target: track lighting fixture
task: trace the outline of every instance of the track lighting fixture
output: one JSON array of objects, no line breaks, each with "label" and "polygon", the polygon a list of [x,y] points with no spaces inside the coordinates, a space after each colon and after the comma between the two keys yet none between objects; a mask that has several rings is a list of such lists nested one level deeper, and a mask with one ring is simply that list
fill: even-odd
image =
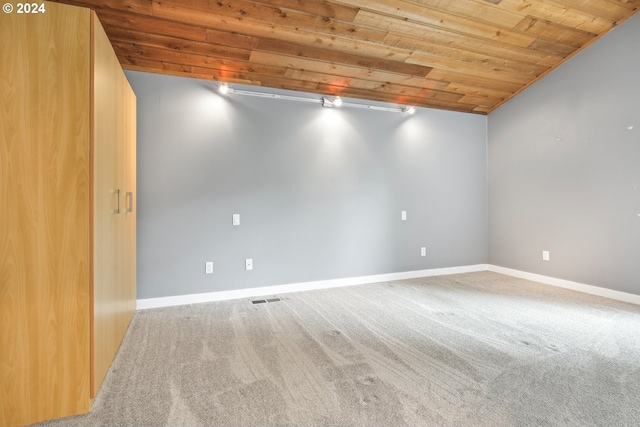
[{"label": "track lighting fixture", "polygon": [[321,104],[324,108],[343,107],[366,109],[381,111],[411,114],[415,113],[415,107],[411,106],[403,107],[392,107],[345,102],[338,96],[334,98],[327,97],[317,98],[301,97],[297,96],[250,91],[230,88],[227,83],[221,83],[218,88],[221,94],[225,94],[231,92],[235,95],[240,95],[296,101],[302,102],[317,103]]}]

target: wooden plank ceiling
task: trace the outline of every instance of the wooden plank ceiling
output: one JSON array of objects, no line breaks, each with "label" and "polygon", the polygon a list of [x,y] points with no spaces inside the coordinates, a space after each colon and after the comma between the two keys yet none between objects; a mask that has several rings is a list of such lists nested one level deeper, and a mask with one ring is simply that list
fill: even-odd
[{"label": "wooden plank ceiling", "polygon": [[483,114],[488,113],[637,11],[640,0],[206,0],[64,0],[60,2],[90,7],[96,11],[124,68],[260,86]]}]

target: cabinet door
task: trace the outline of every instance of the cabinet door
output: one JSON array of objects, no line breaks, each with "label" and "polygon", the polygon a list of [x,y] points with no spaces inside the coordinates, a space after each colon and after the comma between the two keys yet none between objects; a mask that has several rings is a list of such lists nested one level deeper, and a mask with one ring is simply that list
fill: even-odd
[{"label": "cabinet door", "polygon": [[93,46],[93,142],[93,255],[92,312],[92,366],[91,397],[95,396],[100,387],[113,360],[132,314],[130,308],[130,295],[125,289],[124,239],[126,208],[126,150],[127,128],[126,120],[127,100],[122,81],[126,79],[111,45],[96,15],[92,12]]},{"label": "cabinet door", "polygon": [[125,119],[127,128],[126,143],[126,175],[125,180],[127,192],[127,209],[125,217],[125,241],[124,245],[125,261],[124,297],[126,302],[126,306],[125,311],[127,315],[123,316],[123,334],[126,329],[135,310],[136,306],[136,288],[137,282],[136,277],[137,273],[136,264],[136,232],[137,204],[136,155],[137,151],[136,136],[136,117],[137,111],[135,94],[125,77],[124,82],[125,87],[124,92],[127,106]]},{"label": "cabinet door", "polygon": [[0,426],[23,425],[89,411],[89,372],[90,198],[89,153],[90,127],[90,15],[88,9],[45,2],[46,13],[37,14],[0,14]]},{"label": "cabinet door", "polygon": [[117,126],[119,132],[117,166],[119,181],[123,189],[123,212],[119,219],[117,233],[118,239],[116,243],[117,251],[117,280],[112,290],[113,301],[117,302],[117,311],[112,312],[109,320],[111,331],[114,341],[111,350],[114,356],[120,343],[126,332],[135,310],[136,299],[136,197],[136,98],[123,72],[121,70],[118,88],[118,114],[119,120]]}]

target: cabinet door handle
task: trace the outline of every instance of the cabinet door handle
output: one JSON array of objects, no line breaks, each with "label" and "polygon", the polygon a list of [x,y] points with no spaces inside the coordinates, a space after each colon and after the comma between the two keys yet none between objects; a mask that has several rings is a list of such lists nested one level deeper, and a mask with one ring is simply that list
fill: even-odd
[{"label": "cabinet door handle", "polygon": [[133,192],[128,192],[126,193],[127,199],[127,205],[126,212],[133,212]]},{"label": "cabinet door handle", "polygon": [[117,206],[113,211],[114,214],[119,214],[120,212],[120,189],[114,189],[111,193],[116,195],[116,206]]}]

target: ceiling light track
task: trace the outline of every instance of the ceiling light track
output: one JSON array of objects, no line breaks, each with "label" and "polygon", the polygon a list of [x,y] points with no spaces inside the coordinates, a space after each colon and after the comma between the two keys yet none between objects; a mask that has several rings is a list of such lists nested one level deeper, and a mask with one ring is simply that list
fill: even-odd
[{"label": "ceiling light track", "polygon": [[344,107],[364,109],[398,113],[402,113],[410,115],[415,113],[415,107],[411,106],[401,107],[387,107],[374,105],[345,102],[338,96],[334,98],[330,97],[323,97],[319,99],[287,95],[284,95],[244,90],[233,89],[225,83],[221,83],[218,88],[221,94],[226,94],[231,93],[237,95],[258,97],[263,98],[280,99],[301,102],[320,104],[326,108],[339,108]]}]

